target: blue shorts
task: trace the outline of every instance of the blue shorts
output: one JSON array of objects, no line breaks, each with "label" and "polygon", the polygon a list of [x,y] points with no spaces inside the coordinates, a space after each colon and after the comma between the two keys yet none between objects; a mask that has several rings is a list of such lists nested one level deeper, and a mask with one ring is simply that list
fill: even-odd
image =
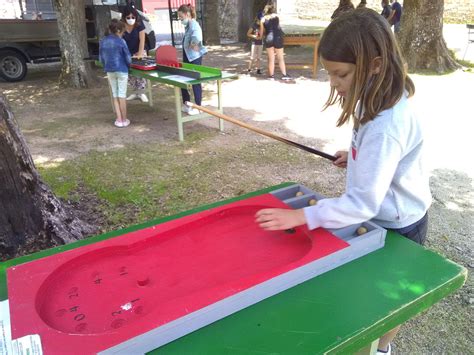
[{"label": "blue shorts", "polygon": [[423,245],[426,239],[427,230],[428,226],[428,212],[420,220],[406,227],[398,229],[390,229],[413,241],[421,245]]},{"label": "blue shorts", "polygon": [[113,97],[116,98],[126,98],[127,91],[127,87],[128,73],[116,72],[108,72],[107,75],[112,92]]}]

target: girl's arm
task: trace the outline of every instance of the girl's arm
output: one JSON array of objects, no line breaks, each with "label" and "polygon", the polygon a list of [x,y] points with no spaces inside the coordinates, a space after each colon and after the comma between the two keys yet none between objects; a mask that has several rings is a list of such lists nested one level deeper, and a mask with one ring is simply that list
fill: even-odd
[{"label": "girl's arm", "polygon": [[254,28],[250,27],[247,32],[247,37],[250,38],[256,38],[256,37],[253,33],[253,29]]},{"label": "girl's arm", "polygon": [[144,56],[145,40],[145,30],[143,30],[139,32],[139,49],[137,53],[134,55],[139,58],[140,58]]},{"label": "girl's arm", "polygon": [[262,229],[267,230],[283,230],[288,229],[305,224],[306,222],[306,218],[303,209],[292,210],[290,209],[284,209],[273,208],[269,209],[263,209],[258,211],[255,216],[255,221]]},{"label": "girl's arm", "polygon": [[202,41],[202,31],[198,23],[196,22],[191,33],[190,44],[189,48],[193,50],[194,51],[199,51]]},{"label": "girl's arm", "polygon": [[264,38],[265,31],[264,24],[263,18],[261,22],[260,20],[260,30],[259,32],[260,36],[259,40],[260,39]]},{"label": "girl's arm", "polygon": [[346,151],[337,151],[335,154],[335,155],[337,159],[332,163],[338,167],[345,168],[347,167],[348,152]]},{"label": "girl's arm", "polygon": [[396,11],[392,9],[390,14],[387,19],[387,20],[390,24],[393,22],[391,22],[396,12]]}]

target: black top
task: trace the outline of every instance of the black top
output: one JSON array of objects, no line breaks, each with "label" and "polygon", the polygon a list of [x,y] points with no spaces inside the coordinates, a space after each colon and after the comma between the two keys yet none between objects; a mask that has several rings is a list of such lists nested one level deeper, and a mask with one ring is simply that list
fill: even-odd
[{"label": "black top", "polygon": [[283,32],[280,26],[278,16],[271,16],[270,18],[266,18],[264,22],[264,26],[266,33],[267,36],[272,33],[273,33],[274,38],[275,37],[283,36]]},{"label": "black top", "polygon": [[[259,32],[260,26],[258,23],[254,22],[252,26],[253,34],[259,36]],[[262,45],[263,43],[262,39],[258,40],[256,39],[252,39],[252,43],[254,43],[256,45]]]},{"label": "black top", "polygon": [[132,55],[134,55],[138,52],[139,48],[139,33],[144,30],[145,30],[145,27],[142,22],[139,22],[133,29],[130,33],[125,30],[123,37],[123,38],[127,44],[129,50]]},{"label": "black top", "polygon": [[384,5],[381,14],[383,17],[388,18],[390,15],[392,11],[392,9],[390,5]]},{"label": "black top", "polygon": [[395,2],[392,4],[392,8],[395,12],[393,21],[392,21],[394,24],[399,22],[401,18],[402,12],[402,7],[399,2]]}]

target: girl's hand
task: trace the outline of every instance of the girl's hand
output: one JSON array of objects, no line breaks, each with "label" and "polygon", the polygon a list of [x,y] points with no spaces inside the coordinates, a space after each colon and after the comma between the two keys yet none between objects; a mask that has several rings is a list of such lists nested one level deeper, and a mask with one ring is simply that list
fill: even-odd
[{"label": "girl's hand", "polygon": [[134,54],[133,57],[139,59],[141,59],[145,56],[143,55],[145,54],[141,53],[138,52]]},{"label": "girl's hand", "polygon": [[345,168],[347,167],[348,153],[347,151],[337,151],[334,155],[338,158],[332,163],[336,166],[341,168]]},{"label": "girl's hand", "polygon": [[271,231],[272,230],[284,230],[292,228],[306,223],[306,220],[303,209],[292,210],[290,209],[283,209],[271,208],[269,209],[263,209],[257,212],[255,216],[255,220],[259,225],[262,229]]}]

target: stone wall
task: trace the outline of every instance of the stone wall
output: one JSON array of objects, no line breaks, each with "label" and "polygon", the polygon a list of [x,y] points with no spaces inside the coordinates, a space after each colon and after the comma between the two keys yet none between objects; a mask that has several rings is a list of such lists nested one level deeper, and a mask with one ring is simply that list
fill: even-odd
[{"label": "stone wall", "polygon": [[[336,9],[339,2],[338,0],[294,0],[296,13],[300,19],[314,19],[326,21],[329,21],[334,10]],[[474,0],[445,0],[444,21],[452,23],[474,23]],[[381,10],[380,1],[367,0],[367,6],[378,11]],[[360,0],[353,0],[353,4],[357,6]],[[403,1],[399,1],[402,5],[403,5]]]}]

